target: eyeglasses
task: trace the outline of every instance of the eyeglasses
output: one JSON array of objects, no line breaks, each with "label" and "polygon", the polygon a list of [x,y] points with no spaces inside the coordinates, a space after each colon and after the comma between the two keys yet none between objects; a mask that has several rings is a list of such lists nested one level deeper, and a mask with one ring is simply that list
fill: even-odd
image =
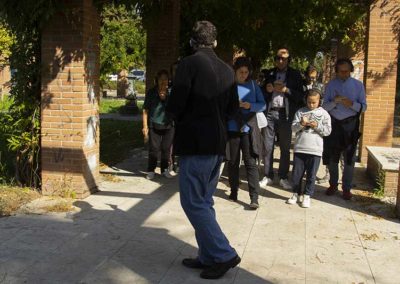
[{"label": "eyeglasses", "polygon": [[274,58],[275,61],[280,61],[280,60],[284,61],[288,59],[288,57],[276,56]]}]

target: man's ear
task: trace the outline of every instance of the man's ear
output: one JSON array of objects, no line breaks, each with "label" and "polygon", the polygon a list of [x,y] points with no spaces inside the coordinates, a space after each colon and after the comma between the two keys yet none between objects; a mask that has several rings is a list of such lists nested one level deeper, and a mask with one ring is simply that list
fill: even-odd
[{"label": "man's ear", "polygon": [[213,43],[213,48],[216,48],[217,46],[217,41],[216,39]]}]

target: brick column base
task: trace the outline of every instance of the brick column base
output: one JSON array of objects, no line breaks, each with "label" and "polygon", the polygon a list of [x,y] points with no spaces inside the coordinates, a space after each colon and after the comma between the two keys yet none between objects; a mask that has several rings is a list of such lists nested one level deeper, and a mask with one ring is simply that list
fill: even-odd
[{"label": "brick column base", "polygon": [[99,15],[91,0],[83,0],[81,1],[64,1],[66,12],[55,15],[44,29],[42,39],[42,62],[43,70],[42,74],[41,133],[42,191],[44,195],[60,195],[81,198],[88,196],[91,192],[96,191],[99,172],[99,119],[98,110],[99,88],[99,34],[100,20]]}]

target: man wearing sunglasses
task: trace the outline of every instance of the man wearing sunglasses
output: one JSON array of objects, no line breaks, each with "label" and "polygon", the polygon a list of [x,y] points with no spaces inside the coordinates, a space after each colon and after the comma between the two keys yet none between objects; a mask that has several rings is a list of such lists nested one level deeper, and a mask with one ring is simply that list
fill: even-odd
[{"label": "man wearing sunglasses", "polygon": [[302,106],[304,99],[303,80],[300,72],[290,67],[290,57],[289,50],[285,47],[279,48],[274,58],[275,68],[268,70],[265,74],[264,91],[268,107],[266,113],[268,125],[263,131],[265,147],[264,166],[264,177],[260,183],[260,186],[265,187],[272,184],[274,176],[273,169],[273,152],[275,140],[275,136],[279,136],[280,158],[278,174],[280,180],[279,184],[286,190],[290,190],[292,186],[288,179],[289,166],[290,162],[290,149],[292,133],[291,132],[291,125],[295,112]]}]

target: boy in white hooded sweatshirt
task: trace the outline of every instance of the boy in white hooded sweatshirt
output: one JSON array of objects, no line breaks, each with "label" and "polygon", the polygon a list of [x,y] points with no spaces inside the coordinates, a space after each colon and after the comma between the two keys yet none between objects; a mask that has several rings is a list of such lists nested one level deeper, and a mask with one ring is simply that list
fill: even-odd
[{"label": "boy in white hooded sweatshirt", "polygon": [[[322,108],[322,95],[319,89],[310,89],[306,95],[306,102],[307,106],[300,109],[296,112],[292,125],[292,130],[296,136],[294,146],[294,155],[292,180],[293,186],[293,196],[286,201],[289,204],[301,203],[301,207],[308,208],[311,204],[310,198],[314,192],[316,176],[320,163],[323,150],[323,137],[328,136],[331,132],[331,119],[329,113]],[[304,190],[304,198],[301,183],[305,172],[306,174],[306,182]]]}]

